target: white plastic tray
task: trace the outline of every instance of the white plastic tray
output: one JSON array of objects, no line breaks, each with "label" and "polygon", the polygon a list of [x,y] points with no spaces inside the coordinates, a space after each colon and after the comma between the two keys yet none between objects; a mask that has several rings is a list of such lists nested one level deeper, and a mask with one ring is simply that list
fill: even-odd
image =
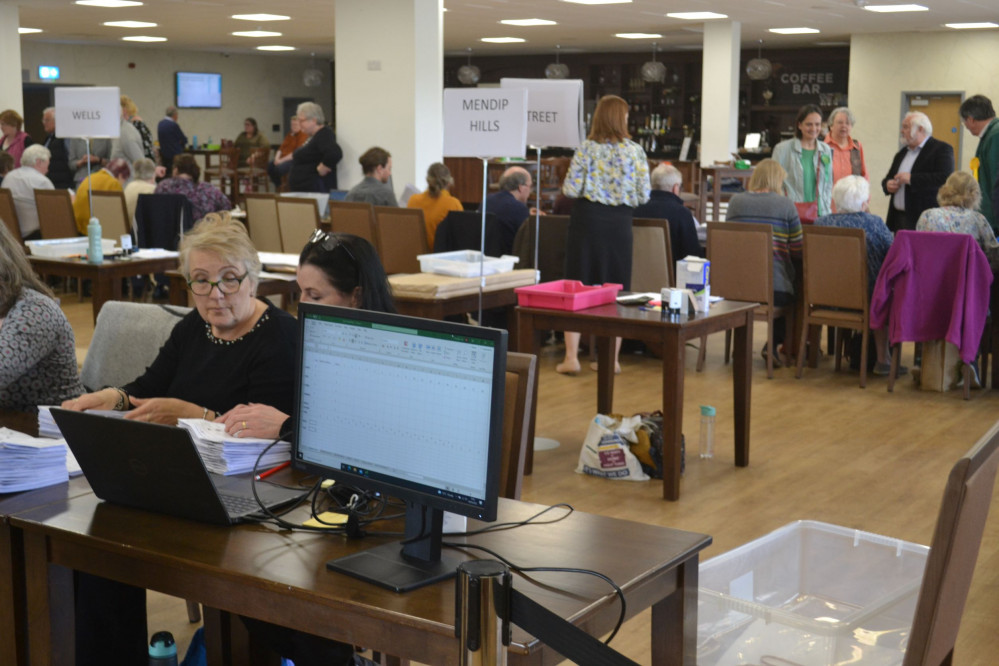
[{"label": "white plastic tray", "polygon": [[[469,250],[456,251],[421,255],[417,257],[420,262],[421,272],[463,277],[475,277],[480,275],[480,252]],[[510,272],[519,260],[518,256],[505,255],[499,258],[486,256],[482,262],[482,275],[489,275],[497,273]]]}]

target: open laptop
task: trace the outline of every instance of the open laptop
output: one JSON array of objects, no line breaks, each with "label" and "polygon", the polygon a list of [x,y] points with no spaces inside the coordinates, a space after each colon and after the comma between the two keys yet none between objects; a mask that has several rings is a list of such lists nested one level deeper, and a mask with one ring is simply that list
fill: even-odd
[{"label": "open laptop", "polygon": [[[241,522],[262,509],[252,494],[252,474],[224,476],[208,472],[187,429],[51,408],[51,413],[96,495],[106,501],[203,522],[226,525]],[[272,509],[300,498],[304,491],[284,488],[264,482],[257,484],[257,494],[264,505]]]}]

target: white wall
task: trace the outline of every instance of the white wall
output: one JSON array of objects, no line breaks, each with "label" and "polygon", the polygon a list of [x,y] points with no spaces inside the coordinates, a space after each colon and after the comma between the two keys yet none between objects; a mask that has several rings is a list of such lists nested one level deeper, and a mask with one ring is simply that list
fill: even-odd
[{"label": "white wall", "polygon": [[[894,155],[899,149],[898,137],[903,92],[963,91],[965,98],[981,93],[999,105],[999,38],[994,30],[965,30],[934,33],[893,33],[854,35],[851,44],[849,87],[849,105],[858,118],[852,135],[863,143],[871,184],[871,211],[883,217],[887,213],[888,198],[882,194],[880,183],[887,173]],[[969,161],[974,155],[978,140],[958,123],[961,128],[961,163],[956,167],[969,171]]]},{"label": "white wall", "polygon": [[[189,139],[196,135],[202,144],[210,138],[216,142],[221,138],[233,139],[242,131],[244,117],[255,117],[262,132],[274,145],[282,140],[284,131],[272,132],[271,126],[278,123],[283,129],[282,97],[313,97],[331,117],[331,88],[328,74],[319,88],[308,88],[302,82],[302,72],[312,63],[309,57],[278,55],[224,55],[220,53],[119,46],[112,47],[47,43],[24,40],[21,49],[21,67],[30,71],[34,82],[38,65],[57,65],[60,69],[60,83],[117,86],[136,102],[141,116],[154,132],[167,106],[175,103],[175,71],[205,71],[222,73],[223,105],[220,110],[180,110],[179,122]],[[326,61],[318,60],[318,67],[326,71]]]}]

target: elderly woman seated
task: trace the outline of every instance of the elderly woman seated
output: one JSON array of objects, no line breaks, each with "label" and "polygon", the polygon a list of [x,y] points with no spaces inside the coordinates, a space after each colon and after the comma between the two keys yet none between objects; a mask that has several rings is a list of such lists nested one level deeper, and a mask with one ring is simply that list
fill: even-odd
[{"label": "elderly woman seated", "polygon": [[[869,212],[870,191],[868,181],[861,176],[851,175],[840,179],[833,188],[832,196],[837,212],[818,218],[814,224],[821,226],[862,229],[865,233],[866,239],[868,279],[868,298],[870,298],[883,262],[893,241],[893,236],[881,218]],[[872,331],[876,347],[877,360],[873,370],[874,374],[883,376],[889,374],[890,368],[887,345],[887,330],[883,328]],[[899,366],[899,374],[905,374],[908,370],[903,366]]]},{"label": "elderly woman seated", "polygon": [[999,243],[987,220],[978,210],[981,200],[981,192],[977,180],[968,173],[959,171],[951,174],[938,192],[937,199],[940,207],[924,210],[917,222],[916,231],[925,231],[961,233],[972,235],[988,259],[994,271],[999,267]]}]

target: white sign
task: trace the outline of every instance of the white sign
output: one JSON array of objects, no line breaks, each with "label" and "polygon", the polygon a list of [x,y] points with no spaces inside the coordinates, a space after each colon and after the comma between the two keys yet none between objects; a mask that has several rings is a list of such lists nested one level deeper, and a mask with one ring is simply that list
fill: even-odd
[{"label": "white sign", "polygon": [[119,87],[56,87],[55,92],[55,107],[56,125],[59,137],[64,138],[119,138],[121,118],[120,93]]},{"label": "white sign", "polygon": [[559,80],[503,78],[501,82],[501,88],[506,89],[526,88],[528,92],[527,131],[527,140],[529,145],[540,147],[559,147],[574,148],[579,146],[584,138],[583,109],[583,82],[579,80]]},{"label": "white sign", "polygon": [[449,88],[444,90],[444,127],[445,131],[443,155],[450,157],[525,157],[527,139],[526,132],[527,89],[479,88]]}]

